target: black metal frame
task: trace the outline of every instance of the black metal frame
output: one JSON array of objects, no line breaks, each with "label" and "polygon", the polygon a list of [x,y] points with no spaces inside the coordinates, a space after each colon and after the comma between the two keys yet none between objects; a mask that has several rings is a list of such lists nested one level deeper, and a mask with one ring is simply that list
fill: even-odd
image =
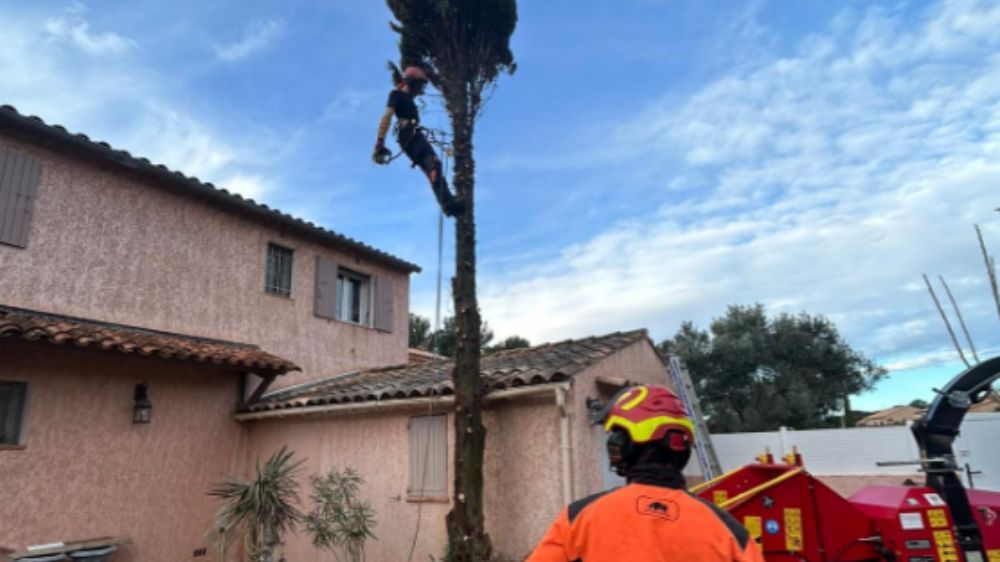
[{"label": "black metal frame", "polygon": [[953,446],[963,420],[971,405],[981,402],[989,396],[991,383],[1000,378],[1000,357],[995,357],[968,369],[954,378],[942,390],[934,389],[937,394],[925,416],[913,425],[912,430],[921,450],[926,478],[926,485],[938,491],[950,509],[955,525],[958,543],[963,552],[979,553],[985,559],[981,530],[975,520],[966,490],[957,473],[961,469],[956,461]]}]

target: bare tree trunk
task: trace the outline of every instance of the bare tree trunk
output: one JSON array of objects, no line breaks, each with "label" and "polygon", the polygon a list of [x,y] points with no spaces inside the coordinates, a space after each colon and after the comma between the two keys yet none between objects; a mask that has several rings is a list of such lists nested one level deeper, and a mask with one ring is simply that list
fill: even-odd
[{"label": "bare tree trunk", "polygon": [[466,207],[456,219],[456,276],[453,280],[453,291],[457,346],[452,377],[455,395],[455,441],[454,504],[446,519],[449,540],[446,559],[450,562],[481,562],[491,559],[491,544],[484,527],[483,494],[483,464],[486,434],[482,421],[483,384],[480,372],[481,320],[478,307],[476,287],[476,243],[474,213],[474,180],[473,135],[474,125],[467,99],[455,99],[448,102],[452,123],[455,159],[454,185],[457,199]]},{"label": "bare tree trunk", "polygon": [[943,276],[939,275],[940,282],[943,286],[950,301],[965,336],[966,340],[970,347],[971,353],[976,364],[981,362],[973,341],[965,323],[961,311],[956,302],[950,289]]},{"label": "bare tree trunk", "polygon": [[1000,289],[998,289],[998,281],[997,281],[995,265],[992,258],[988,252],[978,224],[974,226],[975,228],[986,267],[992,295],[997,308],[998,317],[1000,317]]},{"label": "bare tree trunk", "polygon": [[961,347],[956,337],[949,321],[929,281],[928,277],[924,273],[923,278],[929,292],[944,323],[948,333],[961,360],[967,368],[972,366],[967,360]]}]

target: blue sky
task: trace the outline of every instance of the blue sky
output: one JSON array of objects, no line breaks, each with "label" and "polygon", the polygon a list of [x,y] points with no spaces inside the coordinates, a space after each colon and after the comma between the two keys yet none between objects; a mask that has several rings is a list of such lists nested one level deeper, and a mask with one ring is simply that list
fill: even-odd
[{"label": "blue sky", "polygon": [[[1000,87],[1000,4],[993,2],[860,2],[619,0],[611,2],[523,1],[513,44],[519,72],[502,79],[477,129],[480,283],[483,314],[500,337],[517,333],[539,342],[646,327],[656,341],[670,336],[686,318],[704,326],[732,303],[764,302],[772,312],[825,314],[835,321],[851,344],[893,369],[890,379],[853,404],[868,409],[922,397],[961,368],[923,285],[920,273],[947,277],[983,356],[1000,353],[1000,334],[973,228],[978,222],[992,250],[1000,252]],[[386,169],[369,162],[376,124],[390,86],[384,63],[396,54],[384,3],[348,1],[214,2],[0,1],[0,101],[313,221],[423,265],[426,271],[412,279],[412,309],[433,314],[437,212],[424,179],[401,160]],[[447,120],[432,95],[423,111],[425,124],[443,129]]]}]

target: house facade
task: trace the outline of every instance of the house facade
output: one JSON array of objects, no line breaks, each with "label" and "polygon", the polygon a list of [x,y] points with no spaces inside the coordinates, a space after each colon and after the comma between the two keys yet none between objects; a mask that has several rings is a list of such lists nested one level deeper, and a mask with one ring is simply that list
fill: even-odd
[{"label": "house facade", "polygon": [[[109,537],[127,539],[114,560],[175,561],[206,556],[218,502],[205,494],[213,484],[246,470],[248,428],[232,418],[237,406],[260,395],[267,387],[294,384],[332,373],[407,362],[408,276],[419,268],[389,254],[55,126],[0,106],[0,498],[0,552],[21,551],[29,545]],[[139,402],[152,404],[149,423],[135,422]]]},{"label": "house facade", "polygon": [[[0,422],[3,426],[0,454],[0,561],[7,552],[25,552],[28,545],[96,539],[125,540],[114,560],[189,560],[207,546],[206,533],[213,528],[213,515],[219,505],[204,492],[227,475],[242,473],[246,455],[246,431],[232,416],[242,372],[276,375],[296,366],[251,346],[151,331],[133,327],[0,307]],[[148,410],[138,406],[137,393],[145,393]]]},{"label": "house facade", "polygon": [[[0,108],[0,149],[3,153],[5,192],[0,202],[0,266],[3,288],[0,304],[204,337],[252,343],[295,362],[303,371],[286,379],[285,384],[358,368],[406,363],[407,354],[408,276],[420,268],[376,249],[111,148],[19,114],[11,108]],[[337,292],[338,285],[354,289]]]}]

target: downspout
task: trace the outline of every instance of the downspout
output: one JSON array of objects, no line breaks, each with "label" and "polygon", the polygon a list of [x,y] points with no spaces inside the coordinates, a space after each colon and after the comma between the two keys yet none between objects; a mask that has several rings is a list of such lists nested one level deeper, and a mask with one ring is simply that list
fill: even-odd
[{"label": "downspout", "polygon": [[570,408],[566,398],[568,390],[566,386],[559,386],[554,389],[557,407],[558,407],[560,419],[560,443],[562,478],[561,482],[562,486],[563,504],[568,505],[573,501],[572,492],[571,449],[569,418]]}]

